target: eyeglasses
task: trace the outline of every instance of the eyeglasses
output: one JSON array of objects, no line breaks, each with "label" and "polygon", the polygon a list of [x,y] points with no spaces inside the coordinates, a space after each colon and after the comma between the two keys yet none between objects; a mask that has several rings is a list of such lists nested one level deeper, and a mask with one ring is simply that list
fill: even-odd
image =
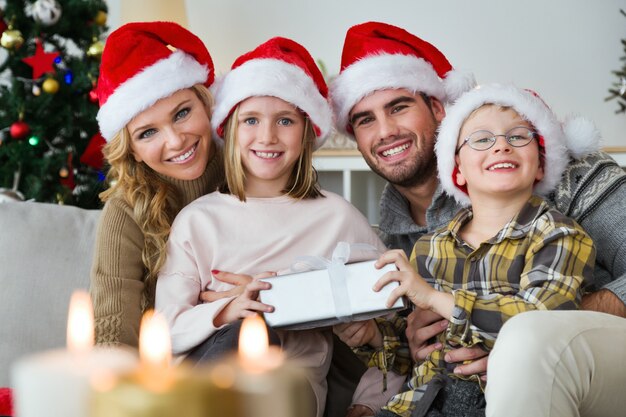
[{"label": "eyeglasses", "polygon": [[463,145],[467,144],[471,148],[478,151],[484,151],[489,149],[494,146],[498,137],[505,137],[509,144],[514,147],[522,147],[526,146],[534,139],[538,137],[538,133],[528,127],[514,127],[504,134],[497,135],[487,130],[481,130],[471,133],[468,137],[464,139],[462,144],[457,147],[455,154],[458,154]]}]

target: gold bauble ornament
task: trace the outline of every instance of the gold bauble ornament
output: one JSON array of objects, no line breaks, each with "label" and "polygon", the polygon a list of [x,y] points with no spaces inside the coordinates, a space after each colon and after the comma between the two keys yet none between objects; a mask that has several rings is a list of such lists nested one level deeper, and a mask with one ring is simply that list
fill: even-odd
[{"label": "gold bauble ornament", "polygon": [[20,48],[24,43],[24,39],[21,32],[18,30],[13,29],[10,27],[2,33],[0,40],[0,45],[5,48],[9,50],[16,50]]},{"label": "gold bauble ornament", "polygon": [[104,43],[100,40],[96,40],[88,49],[86,53],[88,57],[99,59],[101,56],[103,52],[104,47]]},{"label": "gold bauble ornament", "polygon": [[100,9],[94,19],[94,21],[95,23],[100,26],[104,26],[106,24],[108,16],[106,12],[101,10]]},{"label": "gold bauble ornament", "polygon": [[58,92],[60,86],[59,85],[58,81],[52,78],[49,78],[44,81],[42,85],[43,91],[49,94],[54,94]]}]

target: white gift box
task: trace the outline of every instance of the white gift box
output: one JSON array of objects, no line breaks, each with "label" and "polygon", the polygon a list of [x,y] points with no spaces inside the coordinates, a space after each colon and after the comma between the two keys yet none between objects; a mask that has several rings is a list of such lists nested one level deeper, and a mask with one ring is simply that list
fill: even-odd
[{"label": "white gift box", "polygon": [[397,282],[390,283],[377,292],[372,289],[375,282],[387,272],[396,270],[395,265],[390,264],[378,270],[374,266],[376,260],[343,265],[334,264],[325,269],[283,275],[262,279],[272,284],[272,289],[260,291],[260,301],[275,307],[274,313],[264,313],[267,324],[272,327],[289,330],[304,329],[328,326],[344,322],[368,319],[388,314],[405,308],[404,298],[400,298],[390,309],[385,305],[392,290],[398,286]]}]

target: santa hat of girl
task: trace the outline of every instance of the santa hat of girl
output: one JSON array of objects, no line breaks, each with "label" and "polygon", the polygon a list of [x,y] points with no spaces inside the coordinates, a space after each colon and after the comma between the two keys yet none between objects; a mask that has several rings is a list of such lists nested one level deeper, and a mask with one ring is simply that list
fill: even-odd
[{"label": "santa hat of girl", "polygon": [[317,137],[314,146],[315,150],[321,146],[332,128],[332,113],[328,100],[328,89],[323,76],[312,57],[304,47],[290,39],[275,37],[236,59],[230,71],[216,82],[213,88],[216,103],[212,119],[212,124],[218,136],[223,138],[225,122],[238,104],[249,97],[258,96],[271,96],[279,98],[294,105],[306,114],[312,123]]},{"label": "santa hat of girl", "polygon": [[209,87],[214,79],[214,66],[210,55],[203,43],[198,37],[176,23],[159,21],[131,23],[124,25],[109,35],[102,55],[97,90],[100,106],[97,118],[102,136],[108,141],[138,114],[150,107],[159,100],[169,96],[179,90],[202,84]]},{"label": "santa hat of girl", "polygon": [[[456,179],[457,168],[455,157],[460,131],[465,121],[473,111],[486,104],[492,104],[503,107],[510,107],[531,124],[538,135],[538,144],[543,149],[542,164],[544,172],[544,178],[535,184],[534,192],[541,195],[546,195],[556,187],[571,157],[580,158],[599,149],[600,136],[592,121],[579,117],[572,117],[562,123],[540,97],[532,91],[520,89],[512,85],[493,84],[479,87],[461,96],[453,105],[446,109],[446,116],[441,123],[435,147],[440,181],[444,191],[455,198],[461,205],[470,205],[469,198],[464,188],[457,184]],[[498,134],[503,132],[493,132]]]},{"label": "santa hat of girl", "polygon": [[401,28],[388,24],[376,22],[368,22],[351,27],[347,32],[342,55],[340,72],[331,85],[331,100],[337,121],[338,130],[352,137],[352,131],[349,121],[350,111],[360,100],[377,90],[402,88],[414,92],[421,92],[438,99],[443,103],[452,101],[475,85],[474,75],[454,69],[446,58],[436,47]]}]

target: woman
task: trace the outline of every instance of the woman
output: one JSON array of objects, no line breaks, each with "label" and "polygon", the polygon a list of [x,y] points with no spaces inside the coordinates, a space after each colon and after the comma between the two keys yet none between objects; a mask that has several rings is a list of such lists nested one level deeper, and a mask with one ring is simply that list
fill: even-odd
[{"label": "woman", "polygon": [[102,58],[97,90],[101,108],[97,116],[101,132],[107,142],[103,152],[111,167],[107,177],[112,187],[100,195],[105,204],[98,229],[91,279],[91,293],[93,298],[96,323],[96,340],[98,344],[123,344],[137,347],[140,319],[144,310],[154,304],[154,291],[158,272],[165,259],[165,245],[173,219],[183,207],[198,197],[215,190],[224,178],[222,151],[212,139],[210,120],[211,95],[207,89],[214,81],[214,68],[210,54],[199,38],[177,24],[168,21],[125,24],[109,36]]}]

